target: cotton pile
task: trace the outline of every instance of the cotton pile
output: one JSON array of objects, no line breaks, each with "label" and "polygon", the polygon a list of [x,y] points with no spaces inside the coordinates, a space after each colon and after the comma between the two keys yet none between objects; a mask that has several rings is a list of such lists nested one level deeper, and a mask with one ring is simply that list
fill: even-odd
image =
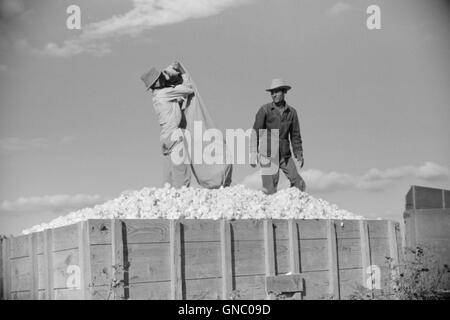
[{"label": "cotton pile", "polygon": [[154,219],[158,218],[171,219],[183,218],[188,219],[262,219],[266,218],[281,219],[363,219],[363,217],[338,208],[337,206],[320,199],[315,198],[310,195],[295,188],[283,189],[272,195],[265,195],[263,192],[249,189],[242,185],[218,189],[188,188],[175,189],[167,185],[163,188],[144,188],[138,191],[130,191],[122,193],[119,197],[92,208],[85,208],[57,218],[48,223],[37,225],[23,231],[23,234],[64,226],[89,219]]}]

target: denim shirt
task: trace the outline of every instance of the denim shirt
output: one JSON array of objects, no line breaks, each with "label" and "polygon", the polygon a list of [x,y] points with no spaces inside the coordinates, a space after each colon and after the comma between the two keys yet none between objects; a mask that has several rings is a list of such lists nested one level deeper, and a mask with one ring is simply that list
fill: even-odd
[{"label": "denim shirt", "polygon": [[[258,152],[264,156],[272,157],[271,146],[275,147],[279,146],[279,154],[280,158],[287,158],[291,157],[290,143],[292,146],[294,156],[298,159],[303,152],[302,145],[302,141],[299,122],[296,110],[287,104],[282,115],[273,102],[264,105],[260,108],[256,115],[253,127],[254,131],[250,139],[250,152],[254,153]],[[271,142],[271,129],[279,129],[279,141]],[[259,129],[267,129],[267,133],[260,136]]]}]

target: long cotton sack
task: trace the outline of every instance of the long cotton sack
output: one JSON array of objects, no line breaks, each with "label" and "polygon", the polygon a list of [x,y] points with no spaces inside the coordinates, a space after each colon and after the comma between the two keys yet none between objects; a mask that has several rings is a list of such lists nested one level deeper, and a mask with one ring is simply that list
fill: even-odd
[{"label": "long cotton sack", "polygon": [[[222,133],[221,139],[212,139],[207,141],[203,141],[203,137],[206,130],[216,128],[212,119],[201,97],[198,89],[191,76],[191,80],[195,93],[187,102],[187,106],[185,110],[186,124],[187,134],[185,131],[185,144],[191,165],[192,172],[200,186],[211,189],[230,185],[232,178],[232,164],[226,164],[227,147]],[[186,73],[190,75],[186,68],[182,66]]]}]

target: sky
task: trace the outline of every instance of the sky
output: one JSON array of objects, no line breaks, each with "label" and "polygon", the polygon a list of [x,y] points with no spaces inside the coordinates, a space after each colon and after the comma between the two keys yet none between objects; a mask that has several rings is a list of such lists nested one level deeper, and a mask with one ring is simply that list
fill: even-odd
[{"label": "sky", "polygon": [[[352,1],[342,0],[94,0],[0,0],[0,234],[16,234],[27,228],[81,208],[93,206],[119,196],[123,191],[162,186],[162,158],[159,145],[159,128],[149,95],[139,77],[152,66],[163,68],[175,60],[181,61],[189,70],[218,129],[249,129],[260,106],[272,100],[265,90],[273,78],[281,77],[293,87],[285,99],[299,114],[305,161],[305,165],[300,171],[307,184],[307,192],[357,214],[368,217],[402,221],[405,196],[411,184],[450,189],[450,151],[448,146],[450,110],[450,6],[439,0]],[[259,171],[247,165],[234,165],[233,184],[241,183],[257,190],[261,184]],[[65,11],[72,4],[81,8],[81,30],[69,30],[65,24],[70,15]],[[381,30],[369,30],[366,25],[368,5],[380,6]],[[281,173],[280,189],[289,185]]]}]

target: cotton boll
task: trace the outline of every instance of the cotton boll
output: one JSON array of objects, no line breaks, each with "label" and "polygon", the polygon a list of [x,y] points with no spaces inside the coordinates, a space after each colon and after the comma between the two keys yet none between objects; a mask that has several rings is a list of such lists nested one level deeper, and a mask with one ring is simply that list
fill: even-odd
[{"label": "cotton boll", "polygon": [[117,198],[91,208],[85,208],[57,218],[47,224],[43,223],[22,231],[25,234],[75,223],[89,219],[156,219],[160,218],[171,219],[212,219],[216,220],[224,218],[229,219],[262,219],[266,218],[281,219],[362,219],[362,217],[353,214],[321,199],[317,199],[295,188],[288,188],[271,195],[266,195],[260,191],[252,190],[240,185],[212,190],[199,188],[186,188],[176,189],[167,184],[162,188],[144,188],[138,191],[125,191]]}]

